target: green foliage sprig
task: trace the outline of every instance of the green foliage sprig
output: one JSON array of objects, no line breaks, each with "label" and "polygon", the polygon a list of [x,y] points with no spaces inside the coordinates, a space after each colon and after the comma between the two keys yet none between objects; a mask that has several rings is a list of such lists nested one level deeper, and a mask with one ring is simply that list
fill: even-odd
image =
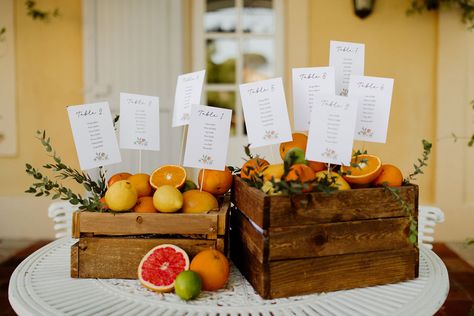
[{"label": "green foliage sprig", "polygon": [[467,25],[468,29],[472,30],[474,27],[474,2],[471,0],[412,0],[409,7],[406,12],[407,15],[420,14],[425,10],[429,11],[433,11],[437,10],[442,6],[447,8],[451,8],[456,7],[462,11],[462,22]]},{"label": "green foliage sprig", "polygon": [[48,21],[52,17],[58,17],[60,14],[58,7],[51,11],[47,11],[39,9],[37,5],[36,1],[30,0],[25,0],[25,5],[27,9],[27,15],[32,17],[33,20],[37,20]]},{"label": "green foliage sprig", "polygon": [[[456,142],[460,139],[469,139],[467,143],[468,147],[473,147],[474,145],[474,131],[473,134],[469,137],[462,137],[458,136],[454,133],[451,133],[451,137],[453,138],[454,142]],[[473,99],[470,103],[472,110],[474,110],[474,101]]]},{"label": "green foliage sprig", "polygon": [[4,34],[5,36],[6,30],[6,29],[7,28],[4,27],[0,28],[0,42],[4,41],[5,39]]},{"label": "green foliage sprig", "polygon": [[71,179],[80,184],[84,187],[86,191],[90,193],[91,197],[84,197],[79,194],[74,193],[71,189],[41,173],[40,171],[29,164],[26,164],[26,173],[32,176],[37,182],[33,183],[25,192],[35,194],[35,196],[52,196],[52,200],[57,199],[67,200],[74,205],[80,205],[78,208],[90,211],[102,211],[102,205],[99,199],[106,193],[106,183],[105,174],[102,168],[99,169],[99,179],[96,183],[89,175],[83,172],[65,165],[52,147],[50,137],[47,136],[45,131],[37,131],[37,138],[41,143],[47,153],[53,153],[49,155],[55,162],[43,165],[43,168],[51,170],[56,173],[55,177],[62,180]]},{"label": "green foliage sprig", "polygon": [[383,188],[391,194],[394,200],[398,202],[400,206],[404,211],[409,220],[409,232],[408,241],[413,245],[417,246],[418,232],[418,228],[417,230],[418,224],[416,219],[414,216],[414,210],[413,206],[405,201],[400,195],[400,190],[397,188],[388,186],[387,183],[383,183]]},{"label": "green foliage sprig", "polygon": [[424,174],[423,168],[428,166],[427,161],[429,160],[429,156],[431,152],[432,147],[432,143],[424,139],[422,141],[423,147],[423,151],[422,158],[418,158],[416,163],[413,164],[414,170],[414,171],[404,178],[403,183],[404,185],[408,184],[412,181],[416,180],[416,177],[421,174]]}]

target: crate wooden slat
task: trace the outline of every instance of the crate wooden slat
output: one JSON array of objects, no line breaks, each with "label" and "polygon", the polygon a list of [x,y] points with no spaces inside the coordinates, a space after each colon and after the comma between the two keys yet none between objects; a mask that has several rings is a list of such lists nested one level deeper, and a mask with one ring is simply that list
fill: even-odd
[{"label": "crate wooden slat", "polygon": [[158,245],[168,243],[176,245],[184,249],[191,258],[199,251],[212,247],[225,253],[227,249],[227,237],[229,216],[230,196],[225,196],[220,202],[219,208],[206,214],[194,214],[174,213],[170,214],[158,213],[114,213],[75,212],[73,216],[73,238],[79,238],[78,242],[71,247],[71,276],[75,278],[115,278],[136,279],[138,265],[143,256],[152,248]]},{"label": "crate wooden slat", "polygon": [[[318,292],[330,291],[397,282],[415,278],[418,272],[418,249],[408,242],[409,227],[410,223],[408,215],[384,188],[362,189],[324,193],[303,194],[292,199],[282,196],[268,196],[236,177],[234,181],[234,193],[232,198],[235,206],[231,213],[231,255],[232,259],[260,295],[265,298],[274,298]],[[418,201],[418,186],[411,185],[399,188],[400,194],[414,209],[414,216],[417,217]]]},{"label": "crate wooden slat", "polygon": [[[201,250],[212,247],[224,252],[224,248],[223,237],[213,240],[207,239],[161,238],[130,238],[110,237],[106,238],[84,237],[71,247],[71,277],[76,278],[116,278],[133,279],[137,278],[137,268],[144,255],[152,248],[160,244],[174,244],[186,250],[187,254],[191,257],[198,253]],[[221,240],[218,244],[217,240]]]},{"label": "crate wooden slat", "polygon": [[[405,212],[400,206],[384,188],[373,188],[331,192],[330,194],[319,192],[304,194],[292,199],[284,196],[268,196],[260,190],[249,186],[239,177],[234,177],[233,202],[242,212],[261,228],[284,226],[296,226],[301,224],[338,222],[360,220],[399,217],[406,216]],[[416,206],[416,212],[418,207],[418,188],[414,185],[400,187],[400,196],[408,203]],[[306,207],[302,206],[307,203]]]}]

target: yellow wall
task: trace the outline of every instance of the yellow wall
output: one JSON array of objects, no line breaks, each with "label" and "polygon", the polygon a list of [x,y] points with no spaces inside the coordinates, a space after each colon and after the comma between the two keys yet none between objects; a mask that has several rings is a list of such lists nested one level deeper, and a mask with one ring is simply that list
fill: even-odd
[{"label": "yellow wall", "polygon": [[59,7],[61,16],[48,23],[33,20],[27,15],[23,0],[16,0],[14,16],[15,20],[15,47],[16,69],[18,150],[16,157],[0,158],[0,172],[3,181],[0,181],[0,237],[5,236],[12,238],[25,237],[52,237],[52,220],[47,218],[47,207],[51,200],[34,198],[23,193],[33,180],[24,171],[25,162],[29,162],[36,166],[42,165],[48,158],[39,142],[35,138],[35,130],[46,129],[54,142],[54,146],[65,161],[78,166],[65,106],[72,104],[79,104],[83,103],[82,92],[83,85],[82,60],[82,33],[81,0],[62,1],[58,0],[43,0],[38,2],[38,6],[42,9],[48,10]]},{"label": "yellow wall", "polygon": [[70,130],[65,105],[82,104],[82,37],[81,4],[80,0],[61,1],[57,0],[44,0],[38,3],[45,9],[60,8],[60,17],[52,19],[49,23],[34,21],[27,15],[23,0],[16,0],[15,5],[15,23],[16,39],[15,44],[16,62],[18,151],[16,156],[12,158],[0,158],[0,172],[4,180],[11,179],[10,181],[0,181],[0,195],[21,195],[32,179],[23,172],[25,162],[30,162],[38,166],[48,159],[40,144],[34,137],[36,129],[46,129],[54,142],[54,146],[63,157],[65,161],[76,163],[77,160]]},{"label": "yellow wall", "polygon": [[[323,66],[328,64],[329,54],[329,40],[336,40],[366,43],[365,62],[365,74],[371,76],[391,77],[395,80],[387,144],[366,143],[365,148],[371,153],[379,155],[383,161],[399,165],[404,173],[412,172],[412,165],[416,158],[421,156],[422,150],[421,140],[425,138],[435,143],[436,98],[437,26],[437,17],[434,13],[407,17],[405,11],[411,1],[377,1],[374,12],[363,21],[354,15],[352,1],[336,1],[314,0],[309,2],[310,10],[310,66]],[[433,202],[434,198],[435,161],[433,152],[426,174],[419,178],[420,190],[420,201],[427,203]],[[356,144],[356,148],[362,148],[364,144]]]}]

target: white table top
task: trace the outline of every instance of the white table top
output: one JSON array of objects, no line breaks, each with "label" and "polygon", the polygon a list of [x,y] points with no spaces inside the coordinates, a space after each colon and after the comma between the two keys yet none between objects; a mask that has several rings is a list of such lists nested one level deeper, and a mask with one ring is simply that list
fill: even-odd
[{"label": "white table top", "polygon": [[449,282],[446,267],[436,254],[425,248],[420,249],[420,275],[418,279],[396,284],[279,299],[264,300],[256,294],[251,286],[233,266],[227,288],[216,292],[203,292],[197,300],[186,302],[182,301],[173,294],[157,294],[142,288],[137,280],[99,279],[70,279],[70,247],[74,241],[70,239],[59,239],[40,249],[21,263],[12,275],[9,286],[9,300],[14,310],[20,315],[182,315],[296,315],[432,315],[441,307],[447,296],[449,289]]}]

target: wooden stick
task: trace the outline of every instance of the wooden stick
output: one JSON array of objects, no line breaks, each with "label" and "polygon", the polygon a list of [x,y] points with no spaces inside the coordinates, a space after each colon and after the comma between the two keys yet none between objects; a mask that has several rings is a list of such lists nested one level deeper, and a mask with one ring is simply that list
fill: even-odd
[{"label": "wooden stick", "polygon": [[186,140],[185,138],[187,134],[188,129],[188,125],[185,125],[183,128],[182,133],[182,137],[180,146],[179,161],[178,160],[180,167],[183,163],[183,159],[184,159],[183,155],[184,151],[185,141]]},{"label": "wooden stick", "polygon": [[272,163],[276,163],[277,162],[275,158],[275,152],[274,154],[275,145],[270,145],[271,147],[271,153]]},{"label": "wooden stick", "polygon": [[139,153],[139,160],[138,169],[138,173],[141,173],[142,169],[142,151],[140,148]]},{"label": "wooden stick", "polygon": [[200,190],[201,193],[202,191],[203,185],[205,173],[205,169],[202,169],[202,176],[199,188]]},{"label": "wooden stick", "polygon": [[332,164],[328,163],[328,178],[330,176],[331,172],[331,165]]}]

